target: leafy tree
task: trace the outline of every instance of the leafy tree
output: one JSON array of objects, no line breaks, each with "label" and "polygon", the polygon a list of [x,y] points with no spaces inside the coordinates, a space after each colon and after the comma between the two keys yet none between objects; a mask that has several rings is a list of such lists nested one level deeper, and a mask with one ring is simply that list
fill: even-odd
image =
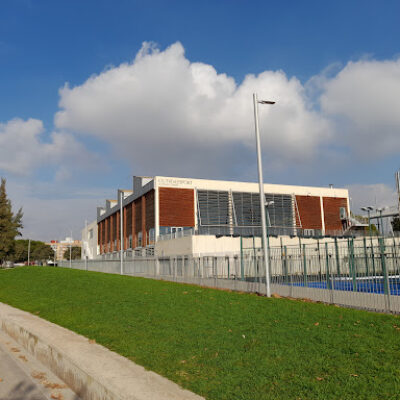
[{"label": "leafy tree", "polygon": [[6,180],[1,177],[0,192],[0,264],[4,263],[12,254],[14,250],[15,241],[15,237],[21,234],[20,229],[23,227],[22,222],[23,213],[21,208],[16,214],[13,213],[11,203],[6,194]]},{"label": "leafy tree", "polygon": [[[71,259],[73,260],[82,258],[81,257],[81,247],[75,246],[74,245],[71,249]],[[64,256],[63,254],[64,259],[69,260],[70,260],[70,250],[68,247],[64,252]]]},{"label": "leafy tree", "polygon": [[392,226],[394,232],[400,232],[400,219],[399,217],[395,217],[391,222]]},{"label": "leafy tree", "polygon": [[[43,261],[54,258],[54,252],[52,247],[41,241],[35,241],[31,240],[30,253],[30,261]],[[20,239],[15,241],[14,250],[11,258],[12,258],[14,262],[28,262],[28,254],[29,240],[25,239]]]},{"label": "leafy tree", "polygon": [[13,261],[16,262],[26,262],[28,259],[28,240],[24,240],[22,239],[20,240],[16,240],[14,244],[14,250],[12,256]]},{"label": "leafy tree", "polygon": [[32,241],[31,244],[31,254],[30,259],[32,260],[41,261],[45,261],[49,259],[53,259],[54,257],[54,252],[51,246],[39,241],[35,242],[33,242],[33,248],[32,245]]}]

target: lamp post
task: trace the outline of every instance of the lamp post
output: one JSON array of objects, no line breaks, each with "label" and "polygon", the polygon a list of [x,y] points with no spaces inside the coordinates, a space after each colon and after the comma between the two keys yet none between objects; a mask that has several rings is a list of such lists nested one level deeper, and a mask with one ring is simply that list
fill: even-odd
[{"label": "lamp post", "polygon": [[123,216],[123,206],[124,194],[122,190],[120,192],[120,274],[123,275],[124,254],[124,235]]},{"label": "lamp post", "polygon": [[366,207],[361,207],[361,210],[367,212],[368,214],[368,230],[370,237],[371,235],[371,229],[370,214],[373,209],[373,207],[371,206],[364,206]]},{"label": "lamp post", "polygon": [[261,149],[259,129],[258,114],[258,104],[265,104],[272,105],[276,103],[273,101],[258,100],[256,92],[253,94],[254,116],[255,124],[256,146],[257,154],[258,174],[259,180],[260,202],[261,219],[262,229],[262,239],[264,258],[265,269],[266,283],[266,291],[267,297],[271,297],[270,286],[269,260],[269,256],[267,248],[267,233],[265,213],[265,199],[263,179],[262,168],[262,164]]},{"label": "lamp post", "polygon": [[378,221],[380,221],[379,228],[380,228],[379,230],[382,236],[383,236],[384,232],[383,218],[382,215],[383,210],[387,209],[387,207],[380,207],[375,209],[377,210],[375,211],[379,212],[379,217]]},{"label": "lamp post", "polygon": [[70,241],[69,256],[70,254],[69,261],[69,265],[71,269],[72,267],[72,230],[70,232],[71,234]]}]

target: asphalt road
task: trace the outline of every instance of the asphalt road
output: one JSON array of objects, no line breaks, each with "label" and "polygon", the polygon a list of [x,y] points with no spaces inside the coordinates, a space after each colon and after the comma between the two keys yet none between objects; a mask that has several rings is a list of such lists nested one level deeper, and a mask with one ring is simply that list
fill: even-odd
[{"label": "asphalt road", "polygon": [[18,361],[14,359],[4,347],[0,346],[0,400],[47,400],[48,398],[42,391],[39,383],[35,381],[28,373],[29,372],[23,370]]}]

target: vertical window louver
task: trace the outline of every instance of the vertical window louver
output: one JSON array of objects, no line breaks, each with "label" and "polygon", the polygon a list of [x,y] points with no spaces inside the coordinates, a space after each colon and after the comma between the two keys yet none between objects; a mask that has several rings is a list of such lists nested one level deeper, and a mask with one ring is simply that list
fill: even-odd
[{"label": "vertical window louver", "polygon": [[227,225],[230,223],[229,202],[229,192],[223,191],[214,191],[200,190],[197,192],[198,200],[198,207],[199,219],[200,225],[204,226],[208,225],[210,226]]}]

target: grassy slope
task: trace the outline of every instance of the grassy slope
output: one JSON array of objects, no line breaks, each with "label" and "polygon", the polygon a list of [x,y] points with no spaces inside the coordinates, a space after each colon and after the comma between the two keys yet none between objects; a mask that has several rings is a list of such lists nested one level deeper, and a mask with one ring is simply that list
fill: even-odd
[{"label": "grassy slope", "polygon": [[279,299],[268,299],[252,295],[226,292],[186,285],[113,275],[46,267],[25,267],[0,272],[0,301],[40,315],[44,318],[95,340],[101,344],[209,399],[400,399],[400,331],[395,327],[400,326],[400,318],[325,305]]}]

